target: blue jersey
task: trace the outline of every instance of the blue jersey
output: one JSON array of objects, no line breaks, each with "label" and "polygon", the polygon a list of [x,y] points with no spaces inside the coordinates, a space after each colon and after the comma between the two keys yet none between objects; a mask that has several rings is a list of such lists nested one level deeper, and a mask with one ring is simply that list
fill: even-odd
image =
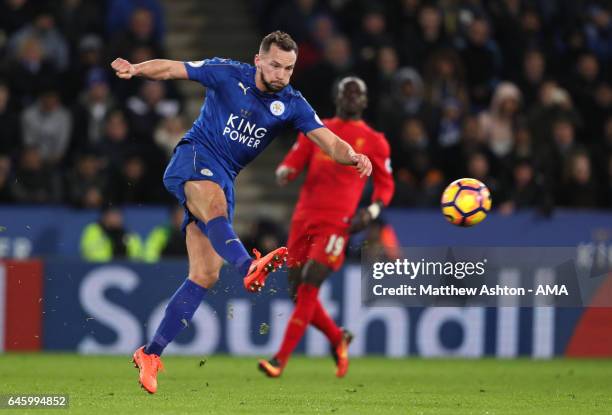
[{"label": "blue jersey", "polygon": [[185,66],[189,79],[197,81],[208,88],[207,95],[199,116],[185,136],[187,140],[196,142],[204,146],[219,162],[223,163],[233,177],[262,151],[283,129],[294,128],[305,133],[324,126],[313,109],[301,94],[289,85],[277,93],[264,93],[257,89],[255,82],[256,68],[251,65],[226,59],[214,58],[196,62],[186,62]]}]

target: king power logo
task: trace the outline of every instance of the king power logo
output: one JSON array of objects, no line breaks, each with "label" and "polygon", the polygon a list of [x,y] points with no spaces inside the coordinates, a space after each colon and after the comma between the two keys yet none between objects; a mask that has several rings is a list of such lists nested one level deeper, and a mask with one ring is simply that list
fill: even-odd
[{"label": "king power logo", "polygon": [[223,131],[223,136],[227,137],[231,140],[251,148],[258,148],[262,138],[264,138],[268,131],[266,128],[256,126],[258,125],[232,113],[229,116]]}]

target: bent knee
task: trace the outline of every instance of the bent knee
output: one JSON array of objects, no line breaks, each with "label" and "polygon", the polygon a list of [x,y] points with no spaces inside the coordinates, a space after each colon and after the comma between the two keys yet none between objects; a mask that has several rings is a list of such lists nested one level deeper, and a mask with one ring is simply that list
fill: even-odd
[{"label": "bent knee", "polygon": [[301,278],[301,282],[318,287],[320,287],[330,274],[332,270],[323,264],[317,262],[313,260],[309,260],[303,268]]},{"label": "bent knee", "polygon": [[208,272],[194,273],[190,273],[188,278],[192,281],[201,286],[207,289],[211,288],[215,285],[219,278],[219,271],[214,272]]},{"label": "bent knee", "polygon": [[185,189],[187,208],[193,213],[200,213],[201,219],[207,221],[213,218],[221,216],[228,216],[227,202],[225,198],[225,195],[219,185],[213,182],[204,180],[202,181],[189,181],[185,183]]}]

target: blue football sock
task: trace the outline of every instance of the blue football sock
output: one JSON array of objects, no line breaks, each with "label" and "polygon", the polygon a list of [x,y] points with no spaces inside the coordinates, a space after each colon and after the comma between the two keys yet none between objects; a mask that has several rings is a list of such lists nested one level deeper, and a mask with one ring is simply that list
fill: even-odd
[{"label": "blue football sock", "polygon": [[248,253],[240,240],[235,233],[226,217],[221,216],[212,219],[206,223],[207,235],[216,252],[229,263],[239,270],[241,275],[246,276],[250,265],[252,261],[252,257]]},{"label": "blue football sock", "polygon": [[145,348],[144,353],[151,354],[161,355],[166,346],[187,326],[202,301],[207,289],[202,287],[187,278],[184,283],[180,286],[171,299],[166,308],[164,317],[156,331],[152,340]]}]

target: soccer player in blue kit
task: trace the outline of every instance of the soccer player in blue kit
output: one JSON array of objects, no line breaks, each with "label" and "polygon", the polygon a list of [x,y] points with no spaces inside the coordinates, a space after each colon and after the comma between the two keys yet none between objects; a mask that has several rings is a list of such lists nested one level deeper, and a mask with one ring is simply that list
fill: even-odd
[{"label": "soccer player in blue kit", "polygon": [[254,66],[226,59],[214,58],[196,62],[185,62],[157,59],[135,64],[120,58],[115,59],[111,65],[119,79],[129,79],[136,76],[154,80],[185,79],[196,81],[208,88],[206,98],[198,118],[177,146],[164,174],[164,185],[185,208],[184,228],[189,262],[189,275],[170,300],[163,319],[150,343],[136,350],[133,357],[135,365],[139,370],[139,382],[150,394],[157,391],[157,373],[163,367],[160,357],[164,349],[190,321],[208,289],[216,283],[224,260],[236,268],[244,277],[244,286],[249,291],[260,291],[269,273],[282,265],[287,255],[287,248],[281,247],[263,256],[255,251],[255,260],[250,256],[232,228],[234,205],[234,180],[241,169],[257,156],[284,128],[292,127],[302,132],[334,160],[341,164],[354,166],[360,175],[371,175],[372,164],[366,155],[356,153],[351,146],[326,128],[303,96],[289,85],[297,57],[297,45],[288,34],[276,31],[265,36],[254,59]]}]

